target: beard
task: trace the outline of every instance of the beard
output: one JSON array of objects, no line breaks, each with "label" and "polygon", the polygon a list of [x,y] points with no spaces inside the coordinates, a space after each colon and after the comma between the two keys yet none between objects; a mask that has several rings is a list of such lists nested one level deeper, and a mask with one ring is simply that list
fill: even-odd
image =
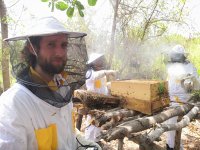
[{"label": "beard", "polygon": [[[57,58],[55,57],[51,59],[48,61],[48,60],[43,58],[42,56],[38,55],[38,57],[37,62],[39,66],[40,66],[43,71],[49,74],[53,74],[51,75],[62,73],[60,72],[64,71],[65,66],[66,62],[66,59],[61,58]],[[54,63],[52,63],[54,59],[57,59],[62,60],[62,64],[58,66],[58,65],[56,66],[52,64]]]}]

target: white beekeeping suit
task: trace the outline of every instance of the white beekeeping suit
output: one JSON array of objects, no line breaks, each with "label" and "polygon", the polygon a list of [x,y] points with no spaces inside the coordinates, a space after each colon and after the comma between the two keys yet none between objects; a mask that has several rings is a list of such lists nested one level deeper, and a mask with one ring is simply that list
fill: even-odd
[{"label": "white beekeeping suit", "polygon": [[86,75],[91,74],[90,78],[86,80],[86,87],[88,91],[96,92],[96,93],[108,95],[109,94],[107,86],[107,79],[105,73],[102,71],[95,71],[92,69],[90,70],[86,73]]},{"label": "white beekeeping suit", "polygon": [[107,76],[111,75],[114,76],[116,75],[116,71],[112,70],[105,70],[105,59],[103,54],[96,53],[92,53],[89,57],[88,64],[90,68],[90,70],[86,73],[86,77],[90,77],[86,80],[86,87],[88,91],[90,91],[101,94],[108,95],[109,93],[107,85]]},{"label": "white beekeeping suit", "polygon": [[[105,61],[104,54],[94,53],[92,53],[89,57],[88,64],[90,68],[90,70],[86,73],[86,77],[90,77],[86,80],[86,86],[87,90],[93,92],[106,95],[109,95],[109,92],[107,84],[107,76],[110,75],[115,76],[116,72],[117,71],[111,70],[105,70]],[[96,137],[98,137],[100,134],[101,129],[91,124],[92,120],[91,115],[87,115],[86,123],[85,136],[86,139],[92,140],[97,142],[98,141]]]},{"label": "white beekeeping suit", "polygon": [[[171,103],[171,107],[180,105],[182,104],[177,102],[187,102],[191,96],[190,92],[192,91],[190,90],[195,90],[199,89],[199,79],[196,68],[193,65],[193,64],[186,60],[187,55],[183,46],[179,45],[176,45],[172,50],[170,54],[170,61],[167,66],[168,80],[168,84],[170,100],[172,101]],[[168,148],[169,150],[174,148],[175,135],[175,131],[171,131],[167,132],[167,140]],[[167,121],[168,124],[174,124],[177,122],[178,116],[172,118]],[[180,149],[182,150],[184,148],[183,147],[181,143]]]}]

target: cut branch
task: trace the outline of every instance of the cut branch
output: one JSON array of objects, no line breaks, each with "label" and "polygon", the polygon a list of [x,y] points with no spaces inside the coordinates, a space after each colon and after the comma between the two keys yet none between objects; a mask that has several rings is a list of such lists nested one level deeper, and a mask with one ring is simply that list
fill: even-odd
[{"label": "cut branch", "polygon": [[155,124],[160,123],[167,120],[168,119],[175,116],[180,116],[185,114],[189,112],[193,107],[192,105],[186,104],[184,105],[169,109],[158,114],[154,116],[142,118],[126,122],[122,124],[121,124],[114,128],[109,130],[103,134],[102,133],[102,138],[106,140],[107,141],[116,140],[114,139],[122,138],[130,136],[131,133],[139,132],[140,131],[145,130],[154,126]]},{"label": "cut branch", "polygon": [[195,107],[197,106],[193,107],[185,116],[184,115],[181,121],[175,124],[167,124],[163,123],[159,125],[157,125],[156,129],[151,131],[148,135],[147,138],[147,143],[152,142],[163,134],[164,132],[174,130],[179,130],[187,126],[191,121],[198,113],[199,111],[199,107]]}]

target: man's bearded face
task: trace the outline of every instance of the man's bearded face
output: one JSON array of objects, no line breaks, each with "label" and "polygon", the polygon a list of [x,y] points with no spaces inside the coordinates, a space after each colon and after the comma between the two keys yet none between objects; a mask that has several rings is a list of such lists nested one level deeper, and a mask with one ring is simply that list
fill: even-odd
[{"label": "man's bearded face", "polygon": [[37,63],[41,68],[44,72],[51,74],[56,74],[61,73],[64,69],[67,59],[67,39],[66,35],[62,34],[58,35],[55,35],[51,36],[43,37],[40,43],[40,49],[38,53],[37,62]]}]

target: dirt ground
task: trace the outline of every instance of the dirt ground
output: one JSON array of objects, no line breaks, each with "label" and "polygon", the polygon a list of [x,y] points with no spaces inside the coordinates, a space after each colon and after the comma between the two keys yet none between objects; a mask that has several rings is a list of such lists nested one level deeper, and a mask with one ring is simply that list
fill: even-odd
[{"label": "dirt ground", "polygon": [[[194,120],[196,121],[192,121],[187,127],[183,128],[182,133],[182,141],[184,148],[184,150],[200,150],[200,120]],[[139,150],[139,146],[133,142],[128,140],[126,137],[124,140],[124,147],[123,145],[124,150]],[[110,147],[104,148],[102,149],[106,150],[117,150],[118,146],[118,141],[116,140],[108,143],[105,143]],[[166,137],[165,132],[161,137],[161,141],[156,144],[158,144],[163,147],[165,147],[166,143]]]},{"label": "dirt ground", "polygon": [[196,120],[192,122],[187,127],[183,129],[182,134],[183,143],[184,147],[184,150],[200,150],[200,120]]}]

